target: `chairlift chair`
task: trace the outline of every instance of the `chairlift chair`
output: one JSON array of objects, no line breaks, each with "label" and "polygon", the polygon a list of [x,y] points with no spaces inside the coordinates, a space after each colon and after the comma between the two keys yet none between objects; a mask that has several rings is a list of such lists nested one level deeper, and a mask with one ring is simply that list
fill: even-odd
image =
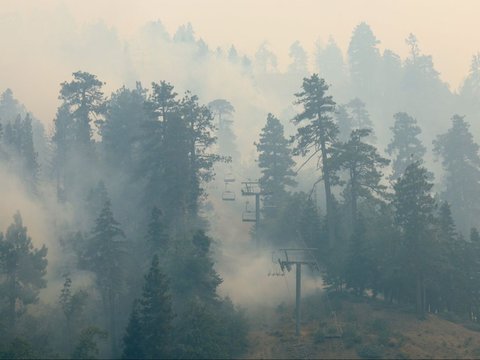
[{"label": "chairlift chair", "polygon": [[235,201],[236,197],[234,192],[230,190],[224,190],[222,194],[222,200],[227,201]]},{"label": "chairlift chair", "polygon": [[245,222],[256,222],[256,215],[255,211],[251,210],[248,207],[249,203],[248,200],[245,204],[245,209],[242,214],[242,221]]},{"label": "chairlift chair", "polygon": [[227,201],[235,201],[236,198],[235,193],[235,192],[228,189],[228,183],[225,183],[225,188],[223,192],[222,193],[222,200]]},{"label": "chairlift chair", "polygon": [[225,174],[224,178],[224,182],[227,183],[231,183],[235,182],[235,178],[233,174],[234,173],[229,172]]}]

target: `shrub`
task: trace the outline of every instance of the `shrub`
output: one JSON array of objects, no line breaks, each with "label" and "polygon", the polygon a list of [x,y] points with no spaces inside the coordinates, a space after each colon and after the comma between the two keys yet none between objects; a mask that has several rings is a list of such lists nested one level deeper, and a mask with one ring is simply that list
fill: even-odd
[{"label": "shrub", "polygon": [[360,348],[357,350],[357,354],[362,358],[367,359],[380,359],[384,357],[383,354],[384,351],[383,346],[379,345],[375,345],[371,344],[372,345],[365,345]]}]

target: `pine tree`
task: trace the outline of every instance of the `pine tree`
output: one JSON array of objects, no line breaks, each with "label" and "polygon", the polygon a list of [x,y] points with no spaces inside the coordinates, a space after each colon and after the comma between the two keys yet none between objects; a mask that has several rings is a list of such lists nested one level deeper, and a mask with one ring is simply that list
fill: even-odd
[{"label": "pine tree", "polygon": [[373,87],[376,82],[378,73],[377,72],[378,66],[380,62],[380,54],[377,46],[380,42],[373,33],[369,25],[364,22],[362,22],[355,27],[348,48],[348,61],[350,69],[350,75],[356,91],[356,95],[361,95],[365,97],[367,101],[373,100]]},{"label": "pine tree", "polygon": [[336,107],[335,116],[335,120],[338,126],[339,132],[338,140],[342,142],[348,141],[350,135],[353,129],[353,119],[349,113],[346,105],[340,105]]},{"label": "pine tree", "polygon": [[322,176],[325,188],[327,217],[328,238],[331,248],[335,242],[335,225],[334,200],[331,188],[333,186],[334,176],[333,172],[329,167],[329,159],[331,151],[331,146],[337,141],[338,133],[338,128],[332,118],[335,107],[335,103],[332,98],[326,94],[329,88],[324,79],[320,79],[316,73],[309,78],[304,78],[302,86],[301,92],[294,94],[297,98],[296,104],[303,106],[303,111],[294,117],[294,123],[298,126],[296,138],[297,142],[296,151],[304,156],[311,152],[310,158],[318,154],[320,155],[318,162],[321,162]]},{"label": "pine tree", "polygon": [[125,255],[123,240],[125,236],[123,232],[119,227],[119,223],[114,219],[109,199],[107,200],[96,220],[83,261],[86,268],[94,273],[96,277],[96,283],[101,294],[104,308],[104,312],[106,319],[106,325],[109,330],[109,335],[112,355],[115,355],[117,338],[115,332],[116,327],[115,322],[117,297],[120,292],[123,280],[123,275],[122,260]]},{"label": "pine tree", "polygon": [[158,256],[154,256],[150,270],[145,279],[145,284],[142,297],[140,300],[141,311],[140,313],[143,330],[145,345],[145,354],[147,358],[168,358],[171,335],[172,330],[171,321],[173,317],[170,296],[168,293],[168,286],[165,277],[160,270]]},{"label": "pine tree", "polygon": [[123,87],[112,94],[110,101],[108,103],[104,121],[98,122],[100,135],[102,136],[102,146],[105,156],[105,162],[112,165],[125,172],[129,171],[133,164],[136,148],[135,148],[141,133],[141,127],[144,123],[146,119],[145,99],[145,91],[138,82],[137,88],[132,90]]},{"label": "pine tree", "polygon": [[416,119],[403,112],[399,112],[394,115],[395,122],[393,127],[391,127],[393,134],[392,139],[388,145],[386,151],[389,155],[394,157],[393,164],[393,173],[390,179],[395,180],[404,173],[407,166],[415,161],[422,160],[426,152],[426,149],[417,137],[421,134],[421,130],[417,123]]},{"label": "pine tree", "polygon": [[166,252],[168,244],[168,235],[166,227],[163,221],[163,212],[159,209],[157,207],[153,207],[151,213],[146,238],[149,247],[153,253],[158,254],[163,254]]},{"label": "pine tree", "polygon": [[236,163],[241,158],[236,145],[236,137],[232,127],[234,122],[232,118],[235,110],[232,104],[228,101],[224,99],[217,99],[210,102],[208,106],[213,115],[217,120],[218,153],[222,155],[231,157]]},{"label": "pine tree", "polygon": [[123,350],[122,359],[145,359],[144,346],[144,336],[142,324],[140,316],[138,301],[134,301],[133,307],[126,330],[125,334],[123,338]]},{"label": "pine tree", "polygon": [[370,258],[370,254],[365,222],[362,216],[359,216],[350,239],[349,250],[346,263],[345,276],[346,285],[354,290],[357,295],[363,295],[365,289],[369,286],[372,279],[373,272],[372,270],[374,266]]},{"label": "pine tree", "polygon": [[105,113],[105,102],[102,90],[103,83],[93,75],[86,72],[78,71],[73,74],[74,79],[70,82],[65,82],[61,83],[61,88],[59,97],[72,116],[74,122],[73,127],[74,138],[77,144],[83,147],[90,148],[92,133],[91,123],[93,119]]},{"label": "pine tree", "polygon": [[366,143],[362,140],[366,138],[371,134],[371,129],[360,129],[352,131],[349,141],[338,146],[331,159],[330,167],[333,171],[344,170],[348,171],[348,179],[346,191],[346,197],[349,201],[351,205],[351,215],[353,227],[355,227],[358,210],[358,199],[362,198],[366,199],[370,199],[374,196],[382,196],[387,186],[381,184],[383,173],[378,169],[388,165],[389,161],[379,155],[376,148],[372,145]]},{"label": "pine tree", "polygon": [[452,127],[444,134],[438,136],[434,143],[434,153],[442,158],[442,165],[446,174],[445,179],[445,184],[446,188],[443,197],[451,204],[460,232],[468,232],[470,228],[477,225],[480,214],[480,166],[479,145],[475,142],[472,134],[469,130],[469,125],[462,116],[455,115],[452,119]]},{"label": "pine tree", "polygon": [[305,76],[308,72],[308,58],[306,52],[302,46],[299,41],[294,41],[296,42],[292,43],[289,49],[289,55],[292,61],[288,67],[288,71],[296,75]]},{"label": "pine tree", "polygon": [[200,199],[205,193],[202,185],[213,179],[213,165],[218,161],[224,159],[209,151],[216,141],[216,138],[213,133],[215,129],[213,121],[213,115],[207,106],[199,104],[199,98],[187,91],[181,102],[181,114],[186,124],[187,130],[188,155],[189,159],[190,185],[188,203],[188,209],[192,218],[195,218],[198,214],[198,204]]},{"label": "pine tree", "polygon": [[85,306],[88,294],[83,290],[72,292],[71,285],[72,287],[72,281],[70,277],[66,275],[64,284],[59,299],[60,304],[65,317],[66,322],[65,333],[66,343],[68,353],[72,353],[72,339],[76,332],[76,328],[75,323],[82,314]]},{"label": "pine tree", "polygon": [[433,214],[435,202],[430,193],[433,186],[429,181],[428,171],[417,161],[407,166],[404,175],[399,178],[393,187],[395,192],[393,200],[393,204],[395,208],[395,221],[401,232],[401,247],[402,261],[405,265],[404,270],[410,284],[410,288],[414,289],[416,306],[418,316],[422,318],[426,309],[425,296],[425,276],[429,261],[429,249],[431,245],[432,239]]},{"label": "pine tree", "polygon": [[28,305],[36,303],[38,300],[39,290],[46,286],[46,281],[45,279],[47,263],[47,249],[44,245],[39,249],[33,248],[32,239],[28,236],[27,229],[23,224],[21,215],[17,212],[14,216],[14,221],[8,228],[4,236],[0,233],[0,270],[2,275],[0,277],[0,286],[5,289],[0,296],[6,298],[8,304],[7,317],[12,333],[15,333],[16,321],[18,315],[23,313]]},{"label": "pine tree", "polygon": [[19,173],[18,173],[22,178],[30,193],[35,194],[37,193],[38,178],[39,172],[38,155],[34,148],[33,138],[32,121],[31,117],[28,113],[23,119],[19,114],[13,123],[6,123],[4,141],[7,146],[6,148],[10,156],[12,163]]},{"label": "pine tree", "polygon": [[351,112],[352,124],[353,127],[352,130],[365,128],[369,129],[373,132],[373,127],[371,119],[369,114],[366,108],[366,104],[361,100],[358,97],[353,99],[348,103],[346,105]]},{"label": "pine tree", "polygon": [[172,325],[173,315],[170,295],[168,293],[168,283],[164,275],[160,269],[158,255],[154,255],[149,272],[146,276],[141,299],[134,306],[127,328],[126,336],[124,338],[124,347],[123,358],[136,358],[159,359],[170,358],[172,349]]},{"label": "pine tree", "polygon": [[273,114],[268,114],[266,124],[260,134],[260,138],[259,142],[255,144],[258,152],[258,164],[262,172],[262,176],[259,180],[262,191],[269,195],[265,198],[264,204],[270,207],[276,207],[280,206],[280,201],[285,197],[286,187],[292,187],[296,185],[294,177],[296,175],[292,168],[296,164],[292,159],[291,151],[288,140],[284,136],[284,130],[283,126],[277,118]]}]

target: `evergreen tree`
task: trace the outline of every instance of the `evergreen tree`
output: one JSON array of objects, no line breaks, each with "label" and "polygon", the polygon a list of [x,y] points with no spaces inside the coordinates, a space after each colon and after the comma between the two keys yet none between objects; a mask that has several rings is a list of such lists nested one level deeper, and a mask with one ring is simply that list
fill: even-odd
[{"label": "evergreen tree", "polygon": [[295,116],[293,121],[297,125],[303,125],[298,128],[296,137],[297,141],[296,151],[304,156],[311,152],[309,159],[318,154],[320,155],[318,162],[322,170],[322,178],[325,187],[327,218],[328,237],[331,248],[335,242],[335,226],[334,199],[331,189],[334,178],[334,173],[329,167],[329,159],[331,151],[331,146],[337,141],[338,133],[338,128],[332,118],[335,107],[335,103],[332,98],[326,94],[329,88],[324,79],[320,79],[316,73],[309,78],[304,78],[302,86],[301,92],[294,94],[297,98],[296,104],[303,106],[303,111]]},{"label": "evergreen tree", "polygon": [[117,298],[120,292],[123,281],[123,272],[122,261],[125,253],[123,241],[122,241],[125,236],[123,232],[119,227],[119,223],[114,219],[109,199],[104,205],[102,210],[98,216],[91,234],[86,252],[83,257],[83,262],[86,268],[94,273],[96,277],[96,283],[101,294],[104,308],[104,312],[110,339],[112,355],[115,355],[117,338],[115,331],[116,327],[115,323]]},{"label": "evergreen tree", "polygon": [[299,41],[295,41],[289,48],[289,55],[292,61],[288,67],[288,71],[292,73],[297,75],[304,76],[308,73],[308,58],[306,52],[302,46]]},{"label": "evergreen tree", "polygon": [[152,261],[152,265],[145,279],[142,297],[139,302],[141,307],[140,314],[144,337],[144,349],[146,358],[169,358],[169,350],[172,329],[171,325],[171,321],[173,317],[170,296],[168,293],[168,286],[165,277],[160,270],[159,265],[159,258],[155,255]]},{"label": "evergreen tree", "polygon": [[110,101],[108,102],[107,111],[105,115],[105,121],[99,123],[100,134],[102,137],[102,145],[105,155],[105,160],[107,164],[111,164],[127,173],[131,169],[136,151],[136,145],[139,139],[141,131],[141,126],[144,124],[146,116],[145,101],[145,92],[137,82],[137,89],[131,90],[123,87],[112,94]]},{"label": "evergreen tree", "polygon": [[96,339],[105,340],[108,336],[108,334],[97,327],[92,326],[82,330],[80,334],[79,340],[72,354],[72,359],[96,359],[100,352],[98,346]]},{"label": "evergreen tree", "polygon": [[320,76],[325,79],[330,83],[337,84],[337,86],[344,84],[346,80],[346,73],[345,64],[342,52],[336,43],[334,39],[330,35],[327,45],[323,48],[317,44],[316,62],[319,72]]},{"label": "evergreen tree", "polygon": [[339,133],[338,140],[342,142],[348,141],[350,135],[353,129],[353,119],[349,113],[346,105],[340,105],[336,107],[335,116],[335,120],[338,125]]},{"label": "evergreen tree", "polygon": [[21,116],[25,115],[26,111],[24,107],[19,103],[17,99],[14,98],[13,93],[11,89],[7,88],[0,96],[0,119],[3,123],[10,122],[14,121],[19,115]]},{"label": "evergreen tree", "polygon": [[144,337],[142,323],[140,317],[139,306],[137,301],[134,301],[133,307],[126,330],[125,334],[123,338],[123,350],[122,359],[145,359],[144,346]]},{"label": "evergreen tree", "polygon": [[478,104],[478,100],[480,97],[480,53],[476,53],[472,58],[468,76],[463,83],[460,89],[460,94],[463,99],[467,102],[467,105],[472,106],[474,111],[480,111],[480,105]]},{"label": "evergreen tree", "polygon": [[159,266],[159,260],[158,255],[154,255],[149,272],[145,277],[145,282],[141,299],[134,306],[129,322],[124,339],[124,347],[123,358],[136,358],[159,359],[170,358],[172,349],[172,323],[173,315],[170,295],[168,293],[168,283]]},{"label": "evergreen tree", "polygon": [[61,88],[59,97],[72,116],[73,124],[73,138],[78,145],[89,148],[91,142],[92,132],[91,123],[93,119],[105,113],[105,102],[102,90],[103,83],[93,75],[86,72],[78,71],[73,74],[74,79],[70,82],[65,82],[61,83]]},{"label": "evergreen tree", "polygon": [[200,199],[205,193],[202,184],[206,183],[213,179],[213,165],[218,161],[223,160],[223,158],[208,151],[215,144],[216,138],[213,134],[215,127],[213,121],[213,116],[208,107],[204,105],[200,105],[197,96],[187,92],[181,102],[181,114],[187,128],[188,157],[189,157],[189,173],[190,186],[188,198],[188,210],[192,219],[198,215],[198,204]]},{"label": "evergreen tree", "polygon": [[232,118],[235,110],[231,103],[224,99],[217,99],[210,102],[208,106],[213,115],[217,120],[218,153],[232,158],[232,161],[237,161],[241,158],[236,145],[236,137],[232,127],[234,122]]},{"label": "evergreen tree", "polygon": [[465,233],[472,227],[477,225],[480,214],[480,166],[479,145],[475,142],[472,134],[469,130],[469,125],[462,116],[455,115],[452,119],[452,127],[444,134],[438,136],[434,143],[434,153],[442,158],[442,163],[445,173],[445,191],[443,196],[451,205],[460,231]]},{"label": "evergreen tree", "polygon": [[39,172],[38,155],[34,148],[33,138],[32,121],[31,117],[28,113],[23,119],[19,114],[13,123],[6,123],[4,140],[11,158],[12,163],[23,179],[29,191],[34,194],[37,192],[38,178]]},{"label": "evergreen tree", "polygon": [[364,142],[363,139],[367,138],[371,133],[371,129],[361,129],[352,131],[349,141],[337,147],[336,152],[332,155],[330,168],[334,171],[339,170],[346,170],[348,173],[348,179],[346,191],[346,197],[349,201],[351,205],[351,216],[354,228],[356,223],[358,208],[358,199],[362,198],[366,199],[370,199],[375,195],[382,195],[387,188],[380,183],[383,175],[379,169],[388,165],[389,161],[378,154],[377,149],[373,146]]},{"label": "evergreen tree", "polygon": [[72,339],[76,331],[75,323],[82,314],[85,306],[88,294],[83,290],[72,292],[71,285],[72,287],[72,281],[70,277],[66,275],[64,284],[59,299],[60,304],[66,320],[65,335],[67,348],[69,355],[72,351]]},{"label": "evergreen tree", "polygon": [[292,158],[289,142],[284,136],[284,130],[283,126],[277,118],[273,114],[268,114],[266,124],[260,134],[260,142],[255,144],[258,152],[258,164],[262,172],[262,176],[259,180],[261,190],[267,194],[264,204],[271,207],[278,207],[282,199],[285,195],[287,185],[291,187],[297,185],[293,177],[296,175],[292,168],[295,164]]},{"label": "evergreen tree", "polygon": [[421,134],[421,130],[417,123],[416,119],[403,112],[399,112],[394,115],[395,122],[393,127],[391,127],[393,134],[392,138],[386,149],[386,151],[389,155],[394,157],[393,164],[393,173],[390,179],[395,180],[404,173],[407,166],[415,161],[422,160],[426,152],[426,149],[417,137]]},{"label": "evergreen tree", "polygon": [[365,103],[357,97],[351,100],[346,106],[351,112],[353,130],[365,128],[369,129],[373,131],[372,123],[368,112]]},{"label": "evergreen tree", "polygon": [[39,290],[46,286],[46,281],[44,278],[46,274],[47,261],[46,257],[47,253],[47,249],[44,245],[39,249],[33,248],[32,239],[28,236],[27,229],[23,224],[21,215],[17,212],[14,216],[14,221],[8,228],[4,236],[0,233],[0,270],[2,275],[0,277],[0,287],[3,289],[0,296],[7,300],[8,308],[6,312],[11,331],[15,333],[16,321],[17,317],[23,313],[28,305],[36,303],[38,300]]},{"label": "evergreen tree", "polygon": [[393,204],[395,208],[395,221],[401,232],[401,244],[400,242],[402,260],[404,267],[405,276],[409,279],[410,289],[414,289],[415,298],[417,313],[419,317],[423,317],[426,308],[425,295],[425,276],[429,262],[429,250],[431,247],[432,238],[433,214],[435,202],[430,193],[433,186],[428,180],[428,171],[417,161],[407,166],[404,174],[397,181],[394,186],[394,192]]},{"label": "evergreen tree", "polygon": [[380,62],[380,54],[377,46],[380,41],[376,38],[368,24],[362,22],[355,27],[348,48],[348,61],[350,70],[350,74],[355,90],[355,94],[364,96],[369,101],[373,100],[373,85],[374,87],[378,76],[377,70]]},{"label": "evergreen tree", "polygon": [[157,207],[153,207],[152,212],[151,210],[150,220],[148,224],[148,228],[146,238],[148,244],[153,253],[159,254],[163,254],[166,252],[168,244],[168,235],[166,227],[163,221],[163,212],[159,209]]},{"label": "evergreen tree", "polygon": [[356,223],[355,228],[351,236],[346,263],[345,276],[346,285],[354,290],[357,295],[363,295],[364,291],[371,283],[374,265],[370,257],[370,252],[365,222],[362,216],[359,216]]},{"label": "evergreen tree", "polygon": [[170,273],[176,274],[176,280],[172,285],[172,290],[177,300],[177,306],[181,307],[185,304],[186,300],[196,296],[200,298],[202,302],[213,303],[218,300],[217,289],[222,282],[221,278],[215,270],[210,248],[213,240],[202,230],[198,230],[190,238],[188,242],[184,243],[180,243],[173,249],[173,253],[169,254],[170,264]]}]

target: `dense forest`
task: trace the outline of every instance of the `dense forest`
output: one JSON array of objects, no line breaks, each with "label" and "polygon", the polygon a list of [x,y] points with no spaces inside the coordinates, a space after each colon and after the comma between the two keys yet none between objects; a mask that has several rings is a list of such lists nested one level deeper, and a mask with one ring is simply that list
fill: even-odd
[{"label": "dense forest", "polygon": [[[134,79],[134,53],[117,53],[119,60],[111,64],[122,75],[125,85],[108,94],[101,73],[77,70],[59,85],[57,114],[48,128],[8,88],[0,96],[0,165],[3,202],[11,204],[19,211],[2,215],[0,245],[0,358],[239,358],[248,350],[249,312],[235,294],[250,291],[241,279],[247,271],[243,268],[270,261],[271,251],[281,248],[310,248],[319,268],[305,276],[320,278],[325,292],[354,294],[414,308],[420,320],[428,313],[450,313],[477,323],[480,311],[480,138],[480,54],[473,56],[470,69],[457,93],[451,90],[434,67],[432,57],[423,53],[418,39],[411,33],[405,40],[410,50],[406,59],[387,49],[380,51],[379,42],[369,25],[361,22],[354,30],[345,56],[332,38],[318,46],[311,69],[308,53],[297,40],[290,48],[291,63],[285,71],[278,70],[276,56],[264,42],[252,59],[234,48],[211,50],[205,41],[196,37],[190,24],[181,27],[171,37],[157,21],[143,29],[143,65],[154,69],[159,48],[173,72],[182,73],[177,84],[157,78]],[[259,188],[258,218],[250,229],[247,217],[254,212],[252,198],[246,203],[239,186],[248,179]],[[222,85],[211,91],[215,71],[229,73]],[[249,282],[267,275],[253,270]],[[112,39],[98,36],[100,42]]]}]

